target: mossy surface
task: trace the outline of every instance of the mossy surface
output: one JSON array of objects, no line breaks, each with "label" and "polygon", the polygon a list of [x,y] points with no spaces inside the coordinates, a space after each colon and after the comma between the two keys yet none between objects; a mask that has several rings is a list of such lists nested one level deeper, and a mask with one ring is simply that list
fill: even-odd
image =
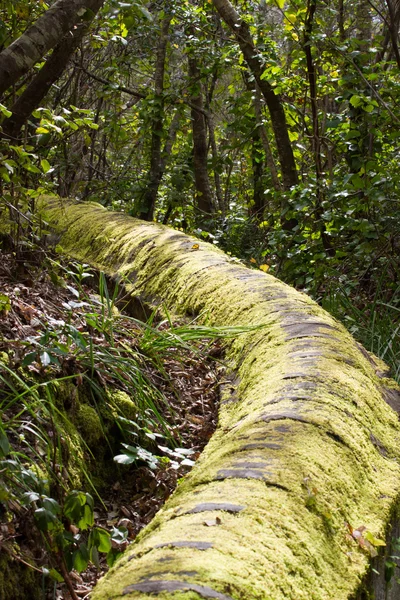
[{"label": "mossy surface", "polygon": [[[61,246],[75,257],[104,270],[107,274],[127,277],[129,291],[148,304],[163,304],[171,310],[204,315],[212,325],[265,325],[262,329],[250,331],[228,342],[227,357],[235,372],[235,382],[225,387],[218,428],[195,467],[134,545],[96,588],[92,600],[152,597],[182,599],[209,597],[239,600],[345,600],[355,595],[369,564],[369,555],[348,535],[347,522],[354,528],[365,526],[373,535],[383,537],[400,490],[400,428],[397,414],[383,401],[382,390],[389,382],[379,379],[379,368],[340,324],[306,296],[268,275],[239,265],[214,247],[161,225],[141,222],[87,203],[75,205],[44,197],[39,210],[61,235]],[[223,509],[227,503],[242,507],[238,512]]]},{"label": "mossy surface", "polygon": [[121,390],[117,390],[108,392],[109,404],[113,413],[115,417],[122,416],[127,419],[134,420],[136,419],[138,413],[138,409],[135,403],[129,395],[125,392]]},{"label": "mossy surface", "polygon": [[97,411],[92,407],[86,404],[82,404],[77,411],[76,420],[77,427],[83,438],[89,447],[92,448],[96,446],[104,436],[102,424]]},{"label": "mossy surface", "polygon": [[31,569],[12,559],[10,555],[3,551],[0,554],[0,600],[28,600],[42,600],[43,596],[41,581],[42,576]]}]

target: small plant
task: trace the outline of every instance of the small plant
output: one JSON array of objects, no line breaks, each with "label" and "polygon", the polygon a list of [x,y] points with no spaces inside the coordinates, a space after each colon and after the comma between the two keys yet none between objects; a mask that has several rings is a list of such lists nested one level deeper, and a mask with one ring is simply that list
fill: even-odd
[{"label": "small plant", "polygon": [[[400,538],[396,538],[398,539],[393,539],[392,544],[391,550],[392,554],[388,556],[385,562],[385,580],[388,585],[389,586],[395,576],[396,571],[399,567],[400,555]],[[400,579],[396,577],[396,581],[400,584]]]},{"label": "small plant", "polygon": [[[179,428],[168,424],[174,413],[166,399],[178,395],[167,374],[166,361],[174,364],[198,357],[202,362],[212,341],[248,332],[250,327],[214,328],[194,322],[176,325],[165,310],[165,320],[157,321],[155,312],[146,323],[122,314],[117,310],[118,286],[109,292],[104,274],[99,274],[98,295],[84,285],[94,274],[88,266],[73,262],[67,266],[46,256],[47,279],[59,287],[60,295],[56,310],[40,310],[30,307],[35,315],[35,325],[30,327],[27,337],[15,340],[3,340],[0,367],[0,410],[4,420],[0,424],[0,504],[13,523],[19,523],[19,511],[32,526],[29,535],[41,536],[46,550],[46,564],[30,565],[57,582],[63,580],[75,599],[70,574],[71,569],[84,571],[90,562],[99,567],[102,553],[110,566],[129,540],[127,531],[117,526],[108,531],[94,524],[94,494],[102,502],[90,474],[94,468],[99,475],[105,459],[114,457],[121,471],[130,465],[157,471],[152,477],[174,481],[178,470],[193,466],[197,450],[183,447]],[[98,424],[102,449],[98,456],[96,446],[82,430],[90,415]],[[6,318],[16,316],[21,297],[5,296],[3,311]],[[82,476],[79,484],[72,478],[70,468],[77,465]],[[57,395],[62,388],[68,390],[66,399]],[[170,493],[170,486],[165,486],[165,493]],[[69,441],[71,430],[74,442]],[[10,551],[19,559],[10,545]]]},{"label": "small plant", "polygon": [[[74,490],[68,491],[67,485],[59,476],[61,469],[58,463],[60,458],[57,441],[51,439],[44,429],[27,420],[22,420],[23,408],[14,420],[9,420],[6,426],[0,419],[0,471],[2,475],[0,482],[0,502],[9,511],[25,512],[24,520],[31,518],[43,538],[50,567],[44,565],[41,569],[44,575],[49,576],[56,582],[65,582],[73,599],[77,599],[69,574],[72,569],[81,572],[87,568],[89,561],[100,569],[99,553],[106,554],[107,564],[111,566],[124,548],[127,539],[128,531],[123,528],[115,528],[110,532],[102,528],[94,526],[94,503],[92,495],[86,492]],[[18,430],[20,446],[24,443],[28,451],[13,450],[8,435],[15,437]],[[24,429],[35,436],[36,447],[20,434]],[[31,396],[26,402],[33,405],[32,396],[38,400],[35,388],[30,388]],[[7,551],[19,561],[19,558],[11,544]],[[42,412],[48,410],[42,400]],[[51,475],[51,480],[45,476],[48,471]],[[44,448],[51,449],[47,455]],[[58,476],[58,482],[56,486],[54,480]]]}]

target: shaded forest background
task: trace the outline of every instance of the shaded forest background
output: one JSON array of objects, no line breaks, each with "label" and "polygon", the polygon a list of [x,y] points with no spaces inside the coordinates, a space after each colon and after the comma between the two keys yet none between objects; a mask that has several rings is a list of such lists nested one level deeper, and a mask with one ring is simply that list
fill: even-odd
[{"label": "shaded forest background", "polygon": [[[399,260],[400,234],[399,191],[400,57],[399,48],[400,2],[396,0],[308,0],[214,1],[174,0],[149,2],[85,0],[47,2],[1,0],[0,5],[0,164],[1,208],[14,224],[14,243],[34,244],[40,228],[31,217],[35,198],[46,192],[100,203],[146,220],[155,220],[192,233],[215,244],[252,267],[262,269],[307,292],[344,321],[367,347],[391,363],[399,376]],[[43,21],[40,45],[35,37]]]}]

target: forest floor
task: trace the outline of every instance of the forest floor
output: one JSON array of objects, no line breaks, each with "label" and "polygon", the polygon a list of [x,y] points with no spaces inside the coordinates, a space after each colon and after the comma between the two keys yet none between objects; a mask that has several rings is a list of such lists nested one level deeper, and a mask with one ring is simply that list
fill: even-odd
[{"label": "forest floor", "polygon": [[[0,267],[0,355],[3,361],[0,365],[0,424],[7,433],[13,456],[19,455],[35,462],[35,414],[25,410],[16,402],[10,401],[9,372],[16,373],[21,379],[46,380],[73,376],[78,387],[85,371],[79,356],[79,336],[66,345],[64,324],[87,339],[91,337],[96,351],[108,348],[110,340],[104,332],[94,330],[87,312],[103,310],[93,289],[85,284],[93,274],[87,267],[44,253],[17,257],[11,253],[2,255]],[[162,368],[152,360],[144,358],[141,363],[146,379],[160,391],[168,407],[163,414],[175,443],[184,449],[179,459],[187,455],[192,460],[174,460],[174,444],[169,451],[164,447],[164,459],[152,465],[138,461],[132,465],[114,465],[115,476],[100,492],[102,502],[95,498],[94,514],[95,525],[107,530],[118,528],[126,532],[122,543],[113,542],[113,546],[122,551],[133,541],[138,533],[153,517],[175,488],[178,480],[190,469],[190,464],[197,458],[216,427],[219,395],[218,383],[224,370],[221,360],[221,342],[199,340],[190,347],[175,348],[171,346],[162,358]],[[35,528],[31,508],[16,500],[11,486],[5,486],[7,490],[0,499],[0,550],[6,551],[12,561],[27,562],[36,570],[57,568],[57,562],[46,548],[42,535]],[[79,573],[72,569],[69,574],[71,593],[64,582],[53,582],[47,577],[48,588],[45,597],[60,600],[87,598],[97,580],[108,568],[103,558],[98,569],[90,562],[87,569]],[[121,317],[122,326],[113,331],[113,344],[121,349],[138,346],[138,339],[146,330],[130,318]],[[105,389],[113,386],[124,389],[123,380],[110,381],[99,368],[96,382]],[[151,325],[161,330],[177,325],[165,322]],[[155,428],[150,434],[150,447],[154,438]],[[45,421],[41,426],[50,427]],[[71,524],[71,531],[77,532]]]}]

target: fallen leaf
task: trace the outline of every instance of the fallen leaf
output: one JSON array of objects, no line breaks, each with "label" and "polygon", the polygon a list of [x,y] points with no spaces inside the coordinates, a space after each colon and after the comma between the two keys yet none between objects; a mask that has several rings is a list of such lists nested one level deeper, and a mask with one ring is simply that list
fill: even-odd
[{"label": "fallen leaf", "polygon": [[259,269],[263,271],[263,272],[267,272],[269,269],[270,268],[268,264],[263,264],[259,266]]}]

